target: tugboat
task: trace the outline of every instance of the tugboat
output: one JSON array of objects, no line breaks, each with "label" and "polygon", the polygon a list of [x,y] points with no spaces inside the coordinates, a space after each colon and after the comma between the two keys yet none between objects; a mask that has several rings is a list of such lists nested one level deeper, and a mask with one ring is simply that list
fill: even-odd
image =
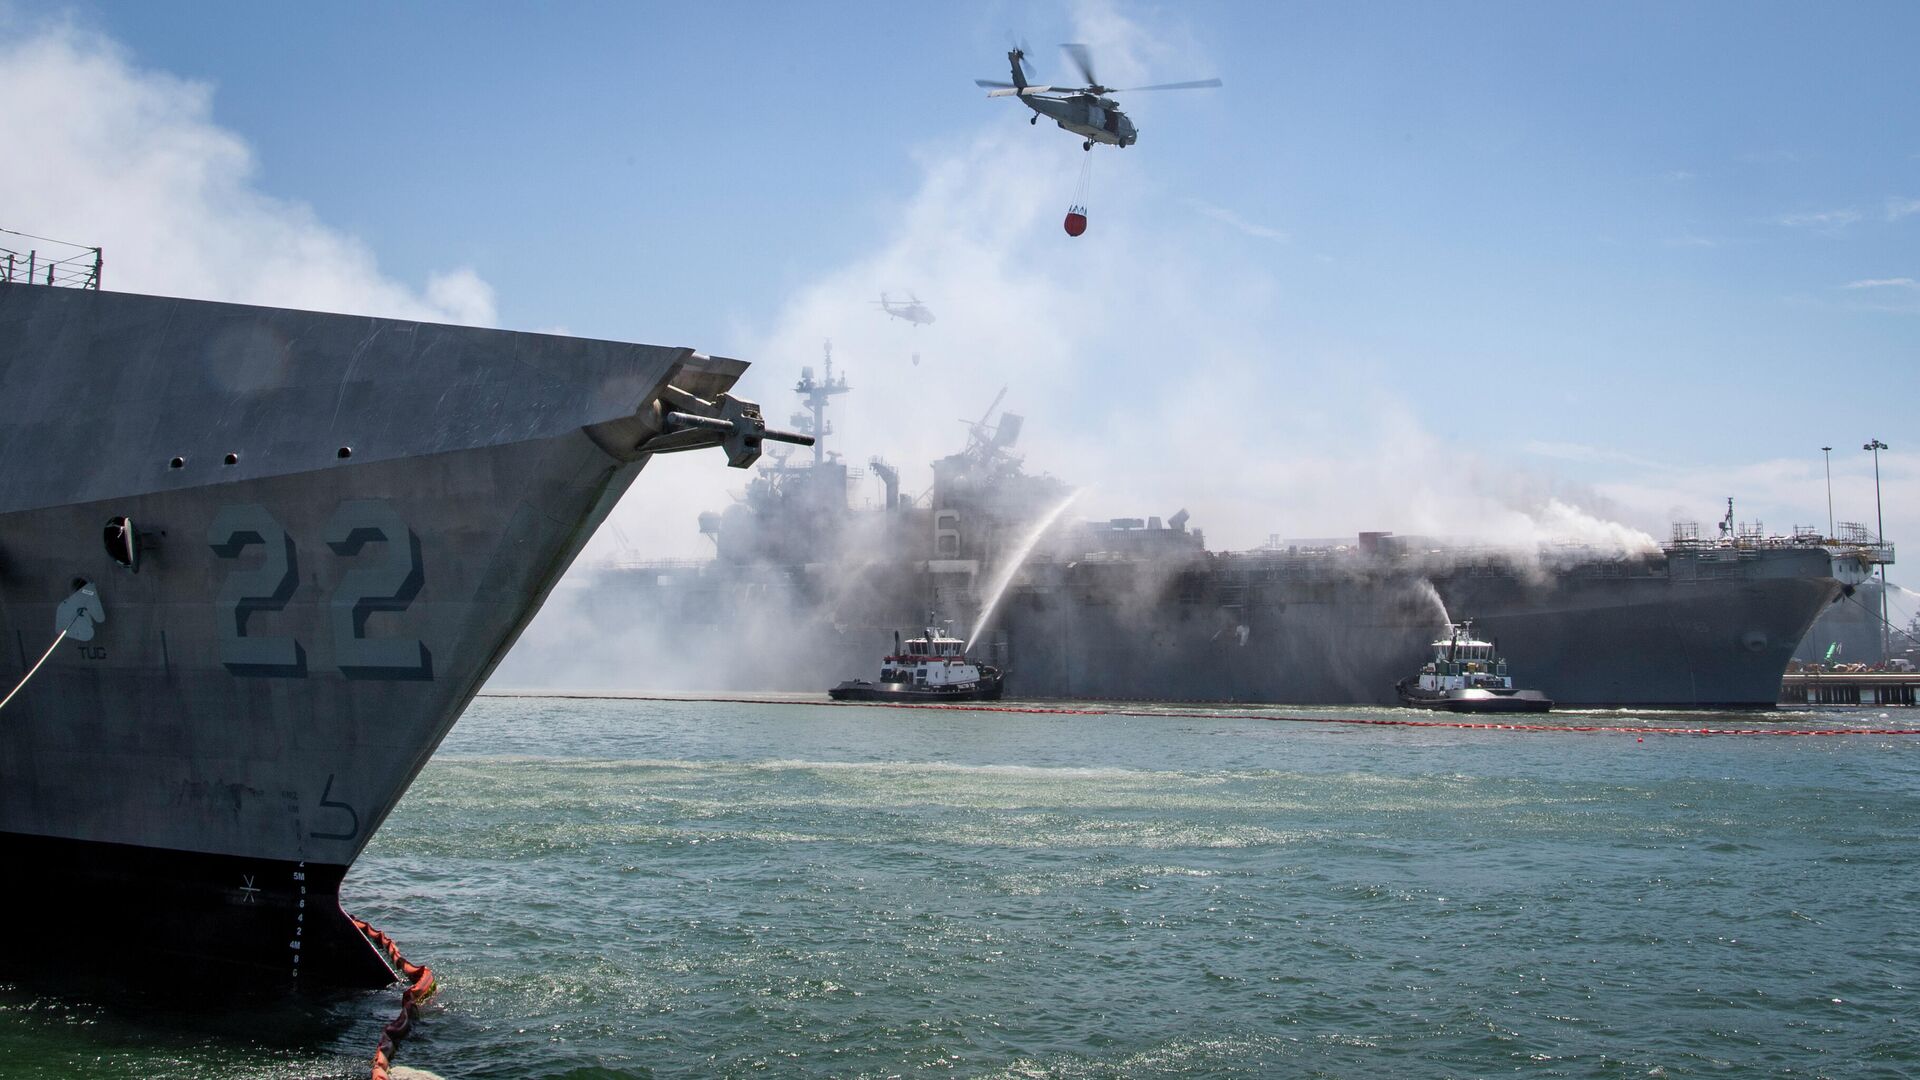
[{"label": "tugboat", "polygon": [[904,647],[896,630],[894,653],[884,658],[878,682],[859,679],[846,681],[828,691],[835,701],[927,702],[999,700],[1004,687],[1001,670],[966,658],[963,640],[943,635],[937,626],[928,625],[922,637],[905,640]]},{"label": "tugboat", "polygon": [[1395,686],[1402,701],[1408,706],[1467,713],[1547,712],[1554,703],[1537,690],[1515,689],[1504,658],[1498,656],[1494,644],[1474,638],[1469,621],[1449,625],[1448,637],[1433,642],[1434,654],[1418,676],[1404,678]]}]

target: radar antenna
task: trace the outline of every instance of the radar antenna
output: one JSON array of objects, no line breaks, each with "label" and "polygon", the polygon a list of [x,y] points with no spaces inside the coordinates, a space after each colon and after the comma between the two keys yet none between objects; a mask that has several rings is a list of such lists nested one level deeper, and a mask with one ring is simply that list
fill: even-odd
[{"label": "radar antenna", "polygon": [[848,392],[850,388],[843,374],[837,381],[834,376],[831,341],[827,340],[824,346],[824,379],[816,383],[812,366],[803,367],[800,379],[794,389],[803,399],[810,416],[795,415],[794,420],[805,432],[814,436],[813,448],[814,466],[823,464],[825,453],[825,437],[833,432],[825,416],[831,397]]},{"label": "radar antenna", "polygon": [[959,421],[969,425],[971,439],[975,444],[982,447],[992,445],[994,441],[995,428],[987,423],[1006,395],[1008,387],[1003,386],[977,423],[964,420]]}]

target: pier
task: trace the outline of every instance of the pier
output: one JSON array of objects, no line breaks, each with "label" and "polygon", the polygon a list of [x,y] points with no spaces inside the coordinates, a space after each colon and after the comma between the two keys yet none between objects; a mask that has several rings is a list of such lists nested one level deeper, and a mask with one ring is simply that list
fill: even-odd
[{"label": "pier", "polygon": [[1780,704],[1915,705],[1920,691],[1920,672],[1871,671],[1867,672],[1796,672],[1783,675]]}]

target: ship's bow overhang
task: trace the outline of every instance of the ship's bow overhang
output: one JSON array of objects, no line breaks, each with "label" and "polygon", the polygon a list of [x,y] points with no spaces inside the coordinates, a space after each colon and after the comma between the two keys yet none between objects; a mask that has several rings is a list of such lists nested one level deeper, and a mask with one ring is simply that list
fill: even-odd
[{"label": "ship's bow overhang", "polygon": [[101,615],[61,644],[0,718],[0,843],[66,867],[107,866],[102,884],[128,898],[128,882],[150,881],[169,907],[192,910],[192,952],[209,924],[253,928],[231,939],[274,943],[263,963],[294,976],[337,911],[336,883],[599,524],[653,454],[723,437],[677,430],[670,414],[713,427],[744,364],[683,349],[110,293],[0,284],[0,449],[14,465],[0,481],[0,676],[12,686],[53,639],[76,584],[92,583]]}]

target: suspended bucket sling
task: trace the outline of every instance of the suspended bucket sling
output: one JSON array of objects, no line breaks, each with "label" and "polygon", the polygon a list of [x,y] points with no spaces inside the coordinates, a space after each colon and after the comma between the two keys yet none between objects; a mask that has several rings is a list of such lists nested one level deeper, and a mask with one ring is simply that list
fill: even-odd
[{"label": "suspended bucket sling", "polygon": [[1091,164],[1091,155],[1084,155],[1076,198],[1067,211],[1063,225],[1065,232],[1071,237],[1079,237],[1085,232],[1087,225],[1087,212],[1086,205],[1090,186]]}]

